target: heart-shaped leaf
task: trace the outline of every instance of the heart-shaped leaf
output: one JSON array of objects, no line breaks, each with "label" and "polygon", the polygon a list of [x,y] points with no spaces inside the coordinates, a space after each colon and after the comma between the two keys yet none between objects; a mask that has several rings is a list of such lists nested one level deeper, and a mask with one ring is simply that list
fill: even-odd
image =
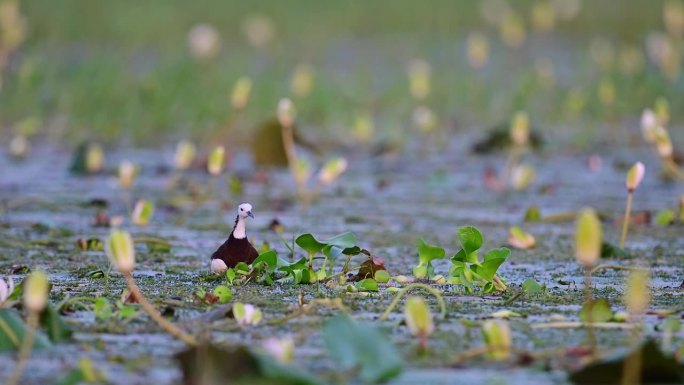
[{"label": "heart-shaped leaf", "polygon": [[465,226],[467,227],[462,227],[457,230],[457,236],[465,253],[469,255],[481,248],[483,243],[483,239],[482,235],[478,229],[472,226]]},{"label": "heart-shaped leaf", "polygon": [[268,268],[268,271],[274,271],[278,264],[278,258],[276,252],[273,250],[269,250],[259,255],[252,263],[253,266],[260,262],[262,262],[266,264]]}]

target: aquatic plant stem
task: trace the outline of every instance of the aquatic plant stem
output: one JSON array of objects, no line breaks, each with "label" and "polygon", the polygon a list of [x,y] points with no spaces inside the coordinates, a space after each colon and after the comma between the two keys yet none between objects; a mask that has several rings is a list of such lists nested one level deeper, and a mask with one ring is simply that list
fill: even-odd
[{"label": "aquatic plant stem", "polygon": [[305,194],[304,187],[297,177],[297,161],[298,161],[295,144],[294,137],[293,129],[291,125],[282,125],[281,134],[286,156],[290,170],[292,176],[295,181],[298,195],[300,199],[305,198]]},{"label": "aquatic plant stem", "polygon": [[7,385],[18,385],[23,373],[27,362],[31,354],[35,339],[35,335],[38,324],[39,316],[38,312],[30,311],[27,321],[28,327],[21,345],[16,365],[14,371],[5,383]]},{"label": "aquatic plant stem", "polygon": [[626,207],[624,216],[621,236],[620,241],[620,248],[623,249],[625,245],[629,225],[630,221],[630,217],[634,192],[633,190],[628,191]]},{"label": "aquatic plant stem", "polygon": [[443,297],[439,291],[426,284],[418,283],[413,283],[402,288],[397,294],[383,314],[381,315],[380,320],[386,320],[392,310],[396,307],[400,300],[409,290],[414,289],[423,289],[427,291],[434,296],[435,296],[439,303],[441,309],[440,318],[444,319],[446,315],[446,306]]},{"label": "aquatic plant stem", "polygon": [[591,354],[592,357],[595,357],[596,347],[596,340],[595,333],[593,327],[593,298],[591,286],[592,282],[591,270],[589,267],[585,267],[584,289],[585,303],[588,309],[587,316],[587,336]]},{"label": "aquatic plant stem", "polygon": [[638,343],[640,338],[641,326],[640,322],[633,323],[634,327],[631,334],[631,344],[633,347],[633,354],[628,354],[624,362],[622,381],[622,385],[636,385],[640,383],[642,363],[642,357],[641,350]]},{"label": "aquatic plant stem", "polygon": [[170,334],[175,337],[192,346],[197,346],[198,342],[194,337],[178,328],[162,316],[153,305],[149,303],[140,290],[135,281],[130,273],[124,273],[124,277],[131,293],[141,306],[146,313],[161,327]]}]

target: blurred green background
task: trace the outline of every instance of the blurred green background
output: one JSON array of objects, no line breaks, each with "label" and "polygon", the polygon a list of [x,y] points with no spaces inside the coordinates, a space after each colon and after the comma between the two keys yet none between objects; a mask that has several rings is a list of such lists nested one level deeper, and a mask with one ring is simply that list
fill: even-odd
[{"label": "blurred green background", "polygon": [[[607,125],[636,126],[639,113],[661,96],[670,103],[673,123],[680,118],[684,87],[680,76],[684,11],[681,1],[603,0],[455,1],[451,0],[247,1],[201,1],[163,0],[129,1],[56,0],[4,1],[0,19],[4,47],[0,107],[3,139],[20,133],[50,141],[69,142],[86,139],[149,146],[182,138],[209,141],[229,123],[237,141],[247,138],[257,124],[274,116],[278,99],[290,95],[296,104],[302,129],[320,137],[344,140],[354,129],[359,115],[368,116],[374,124],[373,140],[399,138],[414,130],[413,111],[419,104],[433,111],[439,128],[448,132],[491,126],[506,120],[517,110],[526,109],[536,125],[586,133]],[[217,32],[220,42],[206,58],[191,54],[188,33],[200,23]],[[410,95],[407,69],[415,58],[429,63],[431,88],[425,98]],[[236,122],[230,100],[234,84],[240,76],[248,76],[253,84],[250,101]],[[308,63],[314,76],[311,92],[292,96],[292,75],[299,64]],[[485,38],[484,65],[473,65],[468,52],[478,43],[470,38],[475,31]],[[19,13],[6,10],[16,3]],[[12,39],[19,29],[21,39]]]}]

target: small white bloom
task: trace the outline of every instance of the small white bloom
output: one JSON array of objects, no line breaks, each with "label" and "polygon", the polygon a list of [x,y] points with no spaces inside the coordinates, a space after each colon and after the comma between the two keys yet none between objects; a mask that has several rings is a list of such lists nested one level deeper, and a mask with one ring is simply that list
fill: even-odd
[{"label": "small white bloom", "polygon": [[279,361],[283,363],[287,363],[291,361],[294,357],[294,350],[295,348],[294,341],[291,336],[288,336],[283,338],[270,338],[264,341],[262,345],[265,350],[271,355]]},{"label": "small white bloom", "polygon": [[237,322],[241,326],[246,326],[257,325],[261,321],[262,317],[262,311],[255,306],[251,304],[245,304],[237,302],[233,306],[233,315]]},{"label": "small white bloom", "polygon": [[6,302],[14,290],[14,283],[12,278],[10,277],[9,276],[6,282],[5,280],[0,278],[0,306]]}]

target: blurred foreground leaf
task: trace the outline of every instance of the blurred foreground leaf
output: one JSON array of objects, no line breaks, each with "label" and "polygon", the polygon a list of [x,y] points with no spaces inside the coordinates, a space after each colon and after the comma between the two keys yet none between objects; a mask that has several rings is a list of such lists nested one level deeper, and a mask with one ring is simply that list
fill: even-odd
[{"label": "blurred foreground leaf", "polygon": [[358,323],[346,315],[340,315],[326,321],[323,327],[323,337],[334,359],[344,368],[359,368],[361,381],[375,383],[386,381],[399,375],[404,364],[396,349],[387,337],[371,326]]},{"label": "blurred foreground leaf", "polygon": [[243,346],[230,350],[211,345],[203,345],[196,347],[192,347],[175,355],[175,359],[180,363],[183,374],[183,385],[213,385],[234,384],[255,385],[264,384],[301,385],[314,385],[319,384],[315,379],[292,367],[281,364],[271,357],[263,354],[253,352]]}]

